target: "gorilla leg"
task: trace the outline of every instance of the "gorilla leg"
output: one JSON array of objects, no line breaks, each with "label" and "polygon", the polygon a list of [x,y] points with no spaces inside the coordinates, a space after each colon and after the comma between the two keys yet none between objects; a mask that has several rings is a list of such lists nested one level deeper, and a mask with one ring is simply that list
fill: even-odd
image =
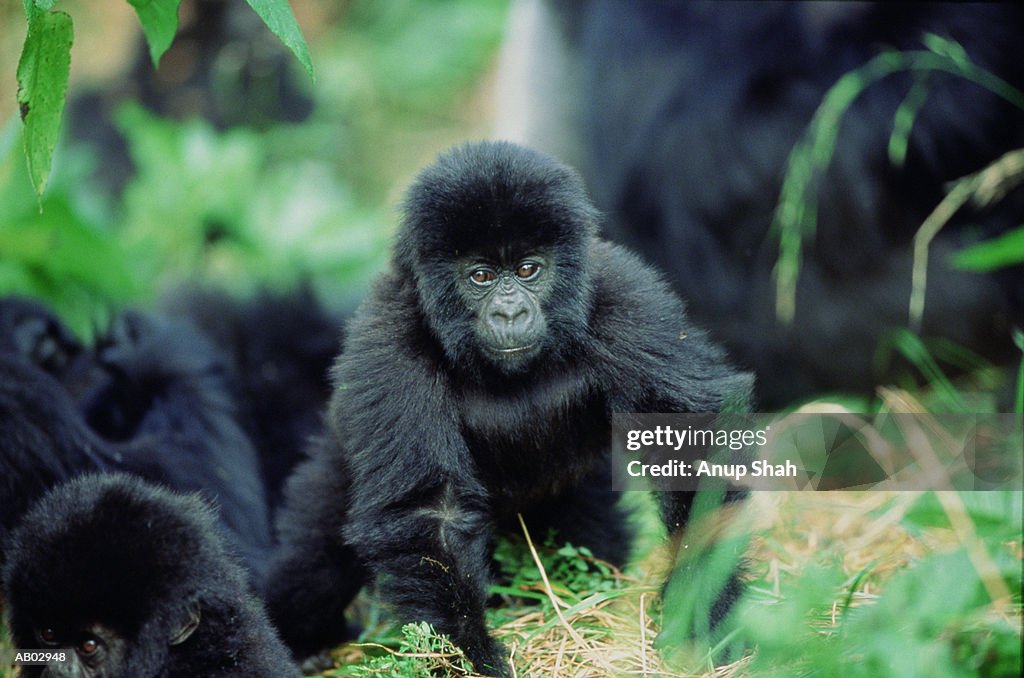
[{"label": "gorilla leg", "polygon": [[[300,465],[285,487],[285,504],[276,523],[281,545],[276,550],[263,588],[270,612],[284,639],[297,657],[308,656],[341,642],[354,635],[344,620],[345,609],[365,583],[367,576],[353,549],[343,542],[342,529],[345,520],[347,487],[346,476],[330,463],[331,455],[319,454],[310,462]],[[325,501],[325,497],[333,497],[335,501]],[[325,441],[317,441],[321,445],[330,445]]]}]

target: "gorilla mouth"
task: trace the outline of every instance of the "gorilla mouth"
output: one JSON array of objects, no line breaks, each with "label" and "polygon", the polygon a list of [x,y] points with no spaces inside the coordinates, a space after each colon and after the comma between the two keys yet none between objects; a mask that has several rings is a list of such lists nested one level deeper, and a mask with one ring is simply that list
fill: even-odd
[{"label": "gorilla mouth", "polygon": [[536,344],[529,344],[527,345],[509,348],[491,349],[496,353],[502,355],[514,355],[528,351],[534,348]]}]

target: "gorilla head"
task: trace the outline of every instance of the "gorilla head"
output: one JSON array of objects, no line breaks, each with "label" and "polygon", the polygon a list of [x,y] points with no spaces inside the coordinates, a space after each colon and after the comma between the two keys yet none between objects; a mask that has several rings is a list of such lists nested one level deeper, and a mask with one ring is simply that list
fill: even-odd
[{"label": "gorilla head", "polygon": [[460,146],[442,155],[435,164],[423,171],[409,190],[405,205],[405,218],[398,234],[395,261],[401,275],[414,281],[426,320],[452,363],[471,371],[495,367],[506,375],[528,370],[542,354],[546,362],[576,352],[579,334],[585,330],[592,289],[588,264],[589,245],[597,233],[597,213],[587,198],[583,184],[574,171],[537,152],[507,143],[494,142]]},{"label": "gorilla head", "polygon": [[246,574],[226,551],[216,531],[214,511],[197,495],[179,496],[124,474],[82,476],[52,490],[35,505],[11,536],[3,580],[14,638],[18,646],[65,650],[65,659],[43,666],[22,667],[24,675],[102,677],[176,675],[295,675],[295,670],[259,604],[247,591]]}]

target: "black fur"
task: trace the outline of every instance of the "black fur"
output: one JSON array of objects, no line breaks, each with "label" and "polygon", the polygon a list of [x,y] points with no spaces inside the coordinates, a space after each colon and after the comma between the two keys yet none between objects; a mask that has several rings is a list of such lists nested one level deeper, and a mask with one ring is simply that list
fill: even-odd
[{"label": "black fur", "polygon": [[[804,249],[793,326],[783,328],[774,316],[777,239],[770,229],[790,151],[804,132],[827,90],[842,76],[887,49],[923,50],[926,33],[956,40],[973,61],[1020,88],[1024,85],[1024,62],[1015,55],[1024,27],[1024,8],[1014,3],[809,3],[569,1],[552,0],[546,4],[557,48],[534,54],[528,93],[510,92],[532,109],[550,107],[547,149],[575,159],[598,204],[609,216],[609,233],[662,269],[691,306],[692,315],[758,374],[759,403],[774,408],[828,388],[868,392],[893,372],[878,369],[876,351],[892,329],[907,326],[911,273],[911,237],[954,180],[1024,144],[1024,112],[971,81],[948,73],[931,73],[923,83],[928,96],[914,120],[905,164],[896,167],[886,156],[895,113],[915,82],[915,76],[903,72],[869,86],[840,121],[834,157],[816,192],[817,228]],[[947,264],[948,253],[966,244],[1019,225],[1024,215],[1024,196],[1020,190],[988,211],[963,209],[933,244],[922,335],[947,338],[997,361],[1013,356],[1008,325],[1024,321],[1024,267],[1016,266],[989,277],[956,270]],[[529,35],[509,35],[510,44],[523,44]],[[566,58],[558,69],[548,61],[560,53]],[[548,79],[557,71],[568,81]]]},{"label": "black fur", "polygon": [[[3,582],[15,645],[24,648],[46,647],[44,629],[52,630],[54,648],[66,648],[74,656],[84,634],[101,638],[101,649],[81,661],[88,666],[94,656],[105,656],[101,672],[76,674],[124,678],[172,676],[234,677],[299,675],[258,600],[248,592],[245,573],[230,557],[216,532],[214,510],[197,496],[180,496],[124,475],[100,475],[81,477],[51,491],[26,516],[11,538]],[[23,667],[24,676],[43,676],[46,666]]]},{"label": "black fur", "polygon": [[31,501],[58,482],[87,471],[126,471],[182,491],[200,491],[218,503],[222,524],[254,573],[263,568],[271,542],[270,520],[256,452],[238,422],[235,404],[228,387],[226,362],[209,341],[188,324],[127,312],[118,317],[95,349],[84,348],[44,305],[11,297],[0,301],[0,488],[0,525],[9,529]]},{"label": "black fur", "polygon": [[82,408],[88,422],[104,439],[119,445],[119,459],[126,470],[179,491],[199,491],[217,502],[221,518],[251,569],[260,571],[273,539],[257,453],[239,422],[237,406],[229,388],[227,358],[190,324],[129,311],[119,315],[97,349],[97,359],[105,373],[82,398]]},{"label": "black fur", "polygon": [[0,352],[20,355],[57,379],[74,398],[89,386],[96,375],[96,362],[90,350],[52,310],[40,301],[20,296],[0,297]]},{"label": "black fur", "polygon": [[[344,603],[358,587],[359,561],[376,577],[382,593],[404,619],[424,619],[450,635],[482,673],[507,674],[506,650],[487,634],[484,618],[493,531],[515,525],[516,513],[526,514],[535,535],[557,526],[561,536],[619,564],[628,556],[629,534],[607,479],[612,412],[717,412],[727,399],[747,397],[752,379],[729,368],[724,354],[687,320],[683,305],[656,273],[624,249],[597,239],[597,216],[576,173],[546,156],[508,143],[478,143],[456,148],[425,169],[410,189],[390,271],[381,275],[350,325],[343,352],[335,367],[336,390],[328,414],[334,440],[321,447],[288,485],[280,535],[282,548],[268,583],[269,605],[286,641],[301,654],[340,638]],[[538,250],[544,252],[547,270],[536,290],[547,329],[536,354],[510,368],[486,353],[473,326],[479,303],[466,294],[462,258],[516,261]]]},{"label": "black fur", "polygon": [[170,296],[164,306],[168,311],[191,321],[228,356],[233,386],[239,405],[241,420],[259,453],[268,502],[273,507],[279,505],[285,480],[304,455],[309,441],[323,432],[322,413],[330,395],[329,370],[341,347],[341,326],[343,314],[333,314],[322,306],[309,288],[305,287],[283,293],[264,292],[246,300],[235,299],[222,292],[206,289],[184,290]]},{"label": "black fur", "polygon": [[106,444],[95,435],[82,420],[68,394],[54,378],[19,355],[0,351],[0,564],[4,559],[3,539],[30,506],[50,488],[63,481],[85,472],[103,469],[116,462],[110,457]]}]

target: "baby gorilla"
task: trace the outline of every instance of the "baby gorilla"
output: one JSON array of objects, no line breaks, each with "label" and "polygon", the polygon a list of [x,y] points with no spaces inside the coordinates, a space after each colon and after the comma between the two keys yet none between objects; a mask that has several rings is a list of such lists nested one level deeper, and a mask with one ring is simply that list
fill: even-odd
[{"label": "baby gorilla", "polygon": [[[478,143],[455,148],[421,173],[410,189],[390,271],[382,275],[349,326],[344,350],[335,367],[336,390],[327,415],[333,435],[291,479],[279,528],[282,544],[268,584],[270,612],[296,653],[310,652],[340,638],[342,610],[360,586],[363,566],[376,577],[382,593],[403,618],[427,620],[462,648],[480,673],[509,674],[505,649],[487,634],[484,615],[494,530],[513,526],[520,512],[535,535],[554,529],[559,539],[588,547],[598,556],[621,564],[628,556],[630,533],[610,481],[611,416],[615,412],[718,412],[727,401],[746,399],[752,380],[728,367],[724,354],[687,321],[684,306],[657,274],[630,253],[597,237],[597,216],[576,173],[546,156],[508,143]],[[692,496],[679,494],[666,501],[666,518],[672,528],[684,520]]]},{"label": "baby gorilla", "polygon": [[288,652],[270,624],[260,602],[247,591],[246,575],[228,554],[217,534],[213,510],[196,495],[177,495],[123,474],[84,476],[53,489],[37,503],[11,535],[3,581],[13,637],[17,647],[65,649],[65,661],[21,668],[24,676],[129,678],[167,676],[299,676]]}]

